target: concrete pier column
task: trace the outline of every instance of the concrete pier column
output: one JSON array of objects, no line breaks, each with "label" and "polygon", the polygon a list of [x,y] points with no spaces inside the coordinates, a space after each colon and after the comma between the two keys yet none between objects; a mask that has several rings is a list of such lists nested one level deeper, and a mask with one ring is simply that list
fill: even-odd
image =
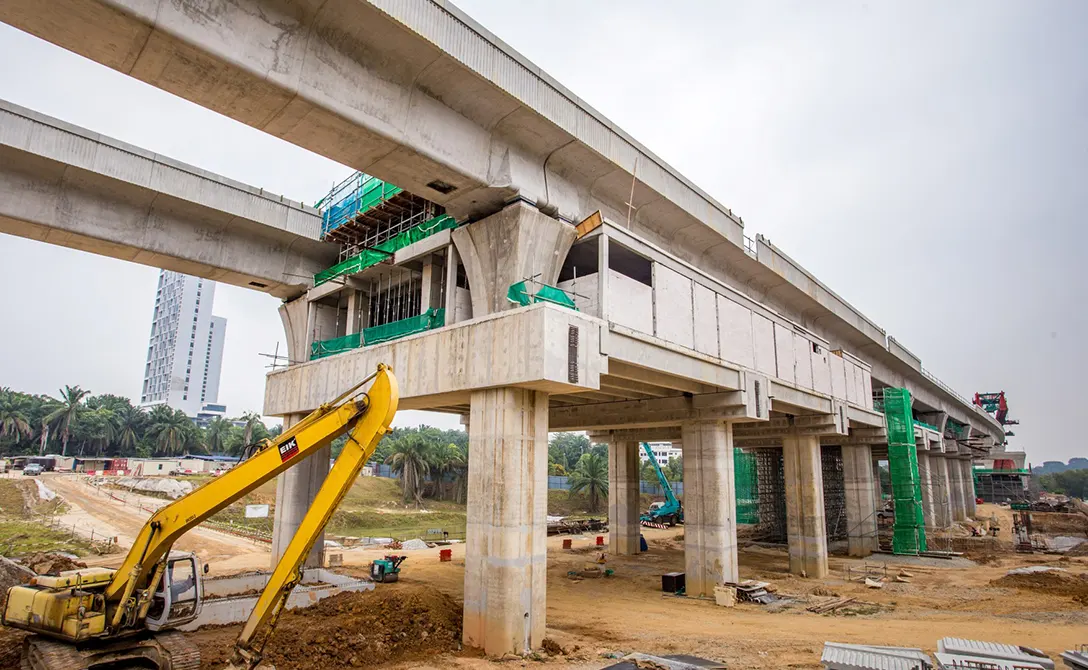
[{"label": "concrete pier column", "polygon": [[815,579],[823,578],[828,572],[828,557],[820,443],[819,437],[794,434],[786,434],[783,441],[784,475],[786,490],[787,524],[789,563],[791,573]]},{"label": "concrete pier column", "polygon": [[618,555],[633,555],[640,552],[640,511],[639,507],[640,493],[640,479],[639,442],[616,442],[609,445],[609,490],[608,494],[609,548],[610,553]]},{"label": "concrete pier column", "polygon": [[842,449],[844,485],[846,500],[846,511],[848,552],[850,556],[864,557],[869,555],[878,548],[877,523],[874,489],[871,449],[870,445],[843,445]]},{"label": "concrete pier column", "polygon": [[938,527],[948,527],[952,521],[951,488],[952,488],[949,473],[949,460],[945,456],[933,454],[930,459],[931,464],[935,465],[934,472],[936,478],[934,494],[935,518]]},{"label": "concrete pier column", "polygon": [[[325,479],[330,468],[331,447],[325,447],[278,476],[271,553],[271,567],[274,568],[296,532]],[[324,532],[317,538],[305,564],[306,568],[323,566],[324,542]],[[286,429],[301,421],[305,415],[285,415],[283,422]]]},{"label": "concrete pier column", "polygon": [[683,455],[684,486],[686,593],[691,596],[713,596],[713,588],[720,582],[735,582],[739,580],[736,527],[736,504],[732,428],[730,423],[709,420],[684,423],[681,430]]},{"label": "concrete pier column", "polygon": [[443,275],[442,268],[435,264],[436,258],[434,254],[428,254],[422,260],[421,285],[421,313],[425,313],[430,309],[444,308],[445,304],[443,293]]},{"label": "concrete pier column", "polygon": [[932,459],[929,452],[919,450],[917,454],[919,473],[921,484],[921,489],[924,523],[925,527],[930,528],[934,528],[936,519],[933,496],[933,486]]},{"label": "concrete pier column", "polygon": [[973,469],[971,460],[961,460],[961,466],[963,470],[964,486],[967,517],[972,519],[976,517],[977,513],[976,494],[974,487]]},{"label": "concrete pier column", "polygon": [[947,468],[949,473],[950,485],[950,493],[951,515],[953,521],[966,521],[966,507],[964,491],[963,473],[960,465],[960,461],[956,458],[949,458],[947,461]]},{"label": "concrete pier column", "polygon": [[507,299],[508,288],[513,284],[531,278],[546,284],[554,285],[576,235],[575,227],[550,217],[520,200],[506,206],[503,210],[485,218],[455,229],[451,235],[463,262],[469,282],[474,318],[517,307]]},{"label": "concrete pier column", "polygon": [[877,511],[883,509],[883,496],[882,485],[880,475],[880,467],[878,458],[872,458],[871,468],[873,473],[873,480],[874,506]]},{"label": "concrete pier column", "polygon": [[472,391],[471,398],[464,603],[463,638],[465,645],[482,649],[487,655],[500,656],[506,653],[523,653],[541,646],[545,631],[547,470],[548,428],[548,394],[514,387]]}]

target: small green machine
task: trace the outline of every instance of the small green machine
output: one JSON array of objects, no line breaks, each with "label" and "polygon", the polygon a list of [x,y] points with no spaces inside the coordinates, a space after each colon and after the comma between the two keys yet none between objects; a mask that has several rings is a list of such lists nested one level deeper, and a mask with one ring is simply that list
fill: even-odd
[{"label": "small green machine", "polygon": [[371,565],[370,575],[372,580],[379,583],[389,583],[399,581],[400,565],[408,556],[387,555],[381,559],[374,560]]}]

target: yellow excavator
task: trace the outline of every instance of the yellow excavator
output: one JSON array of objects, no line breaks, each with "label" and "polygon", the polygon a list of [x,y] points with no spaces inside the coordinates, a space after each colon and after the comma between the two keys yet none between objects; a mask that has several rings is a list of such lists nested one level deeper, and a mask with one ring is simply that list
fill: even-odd
[{"label": "yellow excavator", "polygon": [[314,543],[393,421],[400,397],[396,380],[388,366],[380,365],[375,373],[331,402],[326,403],[273,440],[264,440],[246,460],[222,475],[156,512],[144,525],[119,569],[89,568],[34,578],[29,584],[10,588],[2,624],[36,633],[25,641],[21,667],[36,670],[61,670],[132,667],[185,670],[200,668],[200,651],[174,628],[196,620],[203,602],[202,576],[209,570],[194,554],[170,550],[181,535],[222,509],[347,433],[347,442],[274,570],[237,640],[229,667],[254,669],[292,589],[301,579],[303,564]]}]

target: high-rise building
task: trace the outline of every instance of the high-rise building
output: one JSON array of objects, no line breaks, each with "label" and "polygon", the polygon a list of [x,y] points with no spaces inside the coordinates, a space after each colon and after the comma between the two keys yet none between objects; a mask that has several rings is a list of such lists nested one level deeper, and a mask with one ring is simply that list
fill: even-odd
[{"label": "high-rise building", "polygon": [[194,418],[203,413],[225,414],[225,407],[217,403],[226,325],[226,318],[211,316],[216,282],[169,271],[162,270],[159,277],[141,399],[142,406],[162,404],[185,411],[186,415]]}]

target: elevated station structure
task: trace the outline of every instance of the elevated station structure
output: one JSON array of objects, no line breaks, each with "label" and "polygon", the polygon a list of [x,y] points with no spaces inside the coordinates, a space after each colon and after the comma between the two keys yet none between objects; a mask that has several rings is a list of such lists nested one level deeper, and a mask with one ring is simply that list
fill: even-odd
[{"label": "elevated station structure", "polygon": [[[291,365],[267,378],[265,412],[292,422],[364,376],[379,361],[391,363],[401,381],[401,407],[460,413],[470,434],[464,641],[495,655],[538,647],[544,635],[547,431],[584,430],[610,446],[611,549],[637,552],[638,441],[678,440],[684,453],[688,593],[696,597],[737,576],[734,447],[753,451],[760,462],[760,486],[779,486],[782,516],[792,572],[818,578],[827,573],[829,487],[834,488],[842,518],[834,524],[855,556],[873,550],[880,488],[873,463],[886,457],[888,436],[874,394],[889,386],[909,389],[926,508],[936,526],[971,514],[970,462],[1004,440],[1000,424],[923,369],[920,359],[763,237],[746,238],[742,220],[448,2],[227,0],[213,4],[135,0],[11,0],[0,5],[0,19],[84,56],[364,172],[347,188],[360,202],[337,227],[304,209],[319,232],[284,231],[300,245],[264,245],[261,277],[303,248],[305,262],[278,282]],[[280,481],[274,552],[291,536],[326,472],[328,460],[318,455]],[[137,236],[96,251],[153,247],[163,259],[189,258],[166,242]],[[37,224],[46,242],[73,221],[18,213],[8,219]],[[109,222],[98,219],[78,239],[110,239]],[[181,270],[202,277],[230,264],[205,260]],[[345,201],[334,196],[324,215]]]}]

